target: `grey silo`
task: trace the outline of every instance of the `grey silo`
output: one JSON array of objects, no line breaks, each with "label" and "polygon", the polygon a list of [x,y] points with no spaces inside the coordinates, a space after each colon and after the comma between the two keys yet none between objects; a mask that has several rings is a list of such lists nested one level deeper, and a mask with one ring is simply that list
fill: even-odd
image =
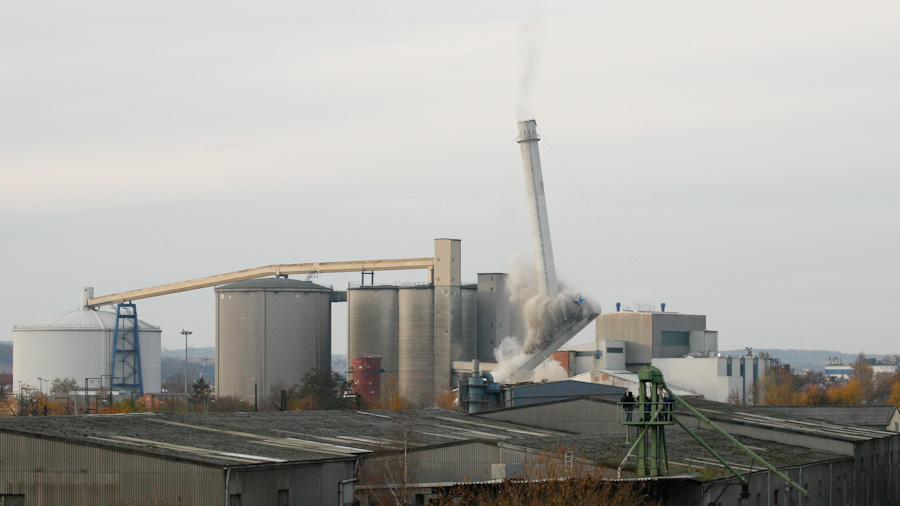
[{"label": "grey silo", "polygon": [[476,285],[463,285],[460,291],[461,305],[461,324],[462,326],[460,342],[453,345],[452,361],[470,361],[478,358],[477,351],[477,289]]},{"label": "grey silo", "polygon": [[348,290],[348,365],[349,359],[370,356],[381,356],[382,372],[382,389],[398,379],[399,345],[398,339],[399,329],[399,287],[387,285],[354,287]]},{"label": "grey silo", "polygon": [[258,401],[262,405],[272,388],[290,387],[301,382],[304,375],[314,369],[331,370],[331,307],[332,289],[309,282],[282,278],[263,278],[233,283],[216,288],[216,388],[218,396],[234,396],[251,403]]},{"label": "grey silo", "polygon": [[435,338],[434,334],[435,318],[434,304],[435,298],[435,288],[429,285],[400,288],[398,297],[399,307],[399,356],[398,381],[400,394],[416,405],[431,405],[434,401],[434,378]]},{"label": "grey silo", "polygon": [[508,273],[479,273],[477,287],[477,358],[483,362],[496,362],[494,352],[503,338],[514,334],[514,318],[508,288]]}]

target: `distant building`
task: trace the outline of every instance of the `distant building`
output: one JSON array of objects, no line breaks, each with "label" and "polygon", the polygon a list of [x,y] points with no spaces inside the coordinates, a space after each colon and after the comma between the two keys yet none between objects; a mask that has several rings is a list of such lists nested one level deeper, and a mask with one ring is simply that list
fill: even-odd
[{"label": "distant building", "polygon": [[[845,380],[849,379],[852,372],[854,363],[846,363],[838,357],[834,357],[829,360],[824,369],[826,377],[838,380]],[[895,361],[883,361],[872,358],[867,358],[866,362],[872,369],[874,374],[895,374],[900,369]]]},{"label": "distant building", "polygon": [[[582,375],[593,369],[602,373],[591,375],[591,381],[612,385],[628,385],[629,372],[634,373],[645,365],[652,365],[660,369],[671,383],[691,393],[713,401],[752,404],[759,379],[773,363],[771,359],[752,356],[751,351],[740,357],[720,356],[718,352],[718,331],[706,329],[706,316],[657,311],[648,305],[643,305],[634,310],[617,308],[616,312],[601,314],[596,321],[596,337],[593,362],[576,358],[576,374]],[[587,370],[577,367],[589,364],[592,368]]]}]

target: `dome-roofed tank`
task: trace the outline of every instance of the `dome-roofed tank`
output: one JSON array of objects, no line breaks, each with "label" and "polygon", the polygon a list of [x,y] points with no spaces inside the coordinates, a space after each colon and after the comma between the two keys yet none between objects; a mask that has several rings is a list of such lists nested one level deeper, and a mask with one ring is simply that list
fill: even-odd
[{"label": "dome-roofed tank", "polygon": [[260,278],[216,287],[216,386],[217,396],[234,396],[251,403],[258,402],[261,410],[268,395],[274,391],[300,384],[304,375],[313,369],[331,370],[331,307],[332,289],[311,282],[281,278]]},{"label": "dome-roofed tank", "polygon": [[[84,308],[78,310],[55,313],[13,327],[14,355],[13,359],[14,385],[18,389],[20,385],[41,388],[39,380],[74,379],[81,388],[85,383],[85,378],[92,378],[89,388],[99,387],[99,379],[105,377],[103,386],[107,386],[111,362],[111,352],[117,317],[115,313]],[[160,351],[161,329],[138,319],[144,393],[159,392],[161,388]]]}]

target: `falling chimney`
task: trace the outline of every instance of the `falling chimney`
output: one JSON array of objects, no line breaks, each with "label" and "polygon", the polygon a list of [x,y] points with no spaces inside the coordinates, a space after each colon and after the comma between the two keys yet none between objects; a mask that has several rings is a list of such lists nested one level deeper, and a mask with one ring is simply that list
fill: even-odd
[{"label": "falling chimney", "polygon": [[557,298],[558,292],[547,210],[538,144],[540,137],[537,132],[535,119],[518,122],[518,129],[519,135],[517,140],[521,148],[528,197],[538,285],[540,293],[551,298]]}]

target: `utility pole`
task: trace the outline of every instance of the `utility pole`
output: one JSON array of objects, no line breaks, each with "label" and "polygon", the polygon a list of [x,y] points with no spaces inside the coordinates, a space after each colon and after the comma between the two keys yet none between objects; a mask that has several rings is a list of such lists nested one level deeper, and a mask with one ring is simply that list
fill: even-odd
[{"label": "utility pole", "polygon": [[187,372],[188,368],[187,369],[188,359],[188,336],[192,334],[192,331],[182,330],[181,332],[185,337],[185,354],[184,377],[184,392],[186,397],[188,393],[188,376]]}]

